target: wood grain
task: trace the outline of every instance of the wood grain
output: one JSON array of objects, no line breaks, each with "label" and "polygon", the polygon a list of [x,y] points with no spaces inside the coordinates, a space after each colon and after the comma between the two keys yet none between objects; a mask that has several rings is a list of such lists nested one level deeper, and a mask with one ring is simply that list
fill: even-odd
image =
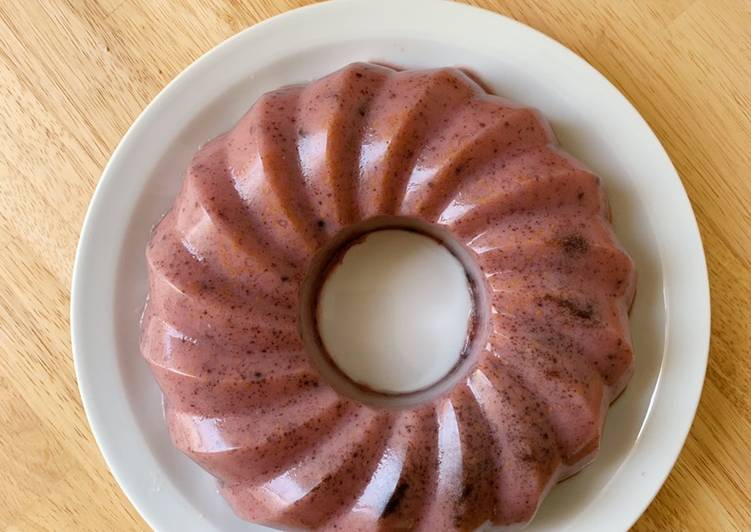
[{"label": "wood grain", "polygon": [[[84,213],[104,164],[131,122],[165,84],[205,51],[248,25],[307,2],[259,0],[183,2],[179,0],[4,0],[0,5],[0,411],[0,526],[5,530],[146,530],[146,526],[113,480],[99,454],[83,414],[72,365],[68,319],[69,289],[75,248]],[[474,0],[476,4],[523,21],[573,48],[615,83],[639,109],[667,149],[682,178],[697,215],[705,244],[712,286],[713,338],[707,381],[697,417],[683,453],[662,491],[634,528],[640,530],[751,530],[751,363],[751,58],[751,4],[746,0]]]}]

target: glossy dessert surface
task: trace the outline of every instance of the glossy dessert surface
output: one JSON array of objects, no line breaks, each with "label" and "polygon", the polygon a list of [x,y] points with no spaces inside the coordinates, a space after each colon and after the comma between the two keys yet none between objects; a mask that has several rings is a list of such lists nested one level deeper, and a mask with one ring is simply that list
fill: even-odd
[{"label": "glossy dessert surface", "polygon": [[[143,322],[141,349],[164,393],[170,434],[176,446],[219,479],[222,493],[240,517],[271,526],[349,530],[471,530],[488,522],[501,527],[529,522],[550,487],[594,459],[608,405],[625,387],[634,369],[627,315],[635,290],[635,267],[614,236],[600,179],[560,150],[549,126],[535,111],[488,94],[459,70],[400,71],[369,64],[353,64],[307,85],[282,88],[262,96],[232,130],[208,142],[196,153],[172,210],[156,228],[147,249],[151,288]],[[336,392],[313,365],[299,332],[300,290],[316,253],[346,228],[378,215],[400,216],[439,226],[464,246],[483,274],[489,324],[482,350],[451,389],[423,403],[397,409],[373,407]]]}]

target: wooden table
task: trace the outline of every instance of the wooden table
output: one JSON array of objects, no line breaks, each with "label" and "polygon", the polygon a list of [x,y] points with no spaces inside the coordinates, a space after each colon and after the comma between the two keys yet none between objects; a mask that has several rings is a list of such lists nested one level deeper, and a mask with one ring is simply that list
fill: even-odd
[{"label": "wooden table", "polygon": [[[68,318],[69,290],[74,253],[84,213],[105,162],[130,124],[162,87],[202,53],[248,25],[307,2],[290,0],[205,0],[201,2],[142,0],[4,0],[0,5],[0,385],[0,526],[4,530],[143,530],[147,527],[122,493],[101,458],[86,421],[79,398],[72,363]],[[713,339],[706,384],[697,417],[683,453],[662,491],[635,527],[639,530],[738,530],[751,528],[751,117],[751,3],[746,0],[479,0],[472,2],[520,20],[548,34],[578,52],[619,87],[650,123],[675,163],[697,214],[706,250],[712,287]]]}]

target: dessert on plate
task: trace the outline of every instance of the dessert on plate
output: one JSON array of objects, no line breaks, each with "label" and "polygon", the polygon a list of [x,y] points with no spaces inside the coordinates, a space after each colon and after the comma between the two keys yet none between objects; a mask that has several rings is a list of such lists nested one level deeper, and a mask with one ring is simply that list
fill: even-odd
[{"label": "dessert on plate", "polygon": [[141,350],[164,394],[167,424],[175,446],[219,479],[221,492],[240,518],[277,527],[352,530],[472,530],[484,525],[507,526],[529,523],[551,485],[579,471],[596,455],[608,406],[624,389],[634,369],[627,316],[635,291],[635,265],[614,236],[601,180],[560,149],[547,122],[536,111],[489,94],[458,69],[401,71],[359,62],[306,85],[284,87],[263,95],[230,131],[206,143],[195,154],[173,207],[155,229],[148,246],[149,296],[142,323]]}]

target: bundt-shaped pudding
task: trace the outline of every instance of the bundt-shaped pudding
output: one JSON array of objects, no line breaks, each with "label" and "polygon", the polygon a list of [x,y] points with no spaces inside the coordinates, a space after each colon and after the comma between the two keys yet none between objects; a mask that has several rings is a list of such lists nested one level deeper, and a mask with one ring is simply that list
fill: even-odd
[{"label": "bundt-shaped pudding", "polygon": [[635,287],[635,266],[614,237],[600,180],[560,149],[548,124],[537,112],[489,94],[458,69],[399,71],[373,64],[353,64],[309,84],[285,87],[263,95],[232,130],[206,143],[195,154],[173,208],[157,226],[148,245],[149,296],[142,324],[141,348],[164,394],[167,423],[175,446],[219,479],[222,494],[241,518],[275,527],[347,530],[471,530],[487,524],[502,526],[528,523],[551,485],[583,468],[597,453],[607,407],[626,386],[634,367],[627,318]]}]

